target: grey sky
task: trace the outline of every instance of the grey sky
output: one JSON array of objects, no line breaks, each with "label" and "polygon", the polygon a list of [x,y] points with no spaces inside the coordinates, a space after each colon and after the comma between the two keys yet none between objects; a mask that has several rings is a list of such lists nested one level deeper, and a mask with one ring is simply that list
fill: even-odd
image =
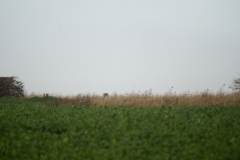
[{"label": "grey sky", "polygon": [[209,89],[215,92],[225,83],[225,92],[233,79],[240,71],[240,0],[135,0],[50,0],[33,1],[29,0],[0,0],[0,76],[17,76],[25,83],[27,92],[64,94],[93,93],[100,94],[104,92],[130,93],[134,88],[135,92],[152,89],[153,93],[165,93],[174,85],[173,91],[179,93],[186,91],[194,92]]}]

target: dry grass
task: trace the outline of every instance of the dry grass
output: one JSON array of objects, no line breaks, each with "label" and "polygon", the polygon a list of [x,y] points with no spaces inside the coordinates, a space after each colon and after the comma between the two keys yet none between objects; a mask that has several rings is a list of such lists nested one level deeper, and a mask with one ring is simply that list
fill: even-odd
[{"label": "dry grass", "polygon": [[[121,95],[116,93],[114,93],[108,97],[105,97],[93,94],[94,95],[88,94],[80,94],[76,96],[70,95],[65,96],[57,95],[54,96],[62,99],[53,100],[46,103],[47,106],[60,106],[64,105],[79,106],[100,107],[105,106],[112,106],[121,107],[125,106],[134,107],[140,107],[163,106],[187,107],[202,106],[224,106],[226,107],[231,106],[235,106],[240,107],[240,93],[225,93],[221,91],[215,94],[208,91],[194,93],[192,94],[188,93],[176,94],[169,92],[162,95],[152,94],[151,90],[140,93],[133,93]],[[30,95],[26,95],[26,97],[40,96],[41,95],[31,94]]]}]

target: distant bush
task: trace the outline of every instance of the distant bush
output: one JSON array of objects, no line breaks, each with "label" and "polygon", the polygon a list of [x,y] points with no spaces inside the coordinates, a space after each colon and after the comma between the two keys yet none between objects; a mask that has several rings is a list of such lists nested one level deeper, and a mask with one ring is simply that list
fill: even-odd
[{"label": "distant bush", "polygon": [[24,84],[20,81],[16,79],[18,78],[14,76],[10,77],[0,77],[0,97],[4,97],[8,96],[13,97],[24,97],[24,92],[25,92],[24,88]]},{"label": "distant bush", "polygon": [[72,98],[56,98],[52,100],[54,101],[48,101],[46,102],[46,106],[51,107],[49,106],[55,107],[67,105],[74,106],[80,106],[89,107],[91,103],[92,100],[96,98],[96,96],[92,96],[88,94],[85,95],[79,94],[76,97]]}]

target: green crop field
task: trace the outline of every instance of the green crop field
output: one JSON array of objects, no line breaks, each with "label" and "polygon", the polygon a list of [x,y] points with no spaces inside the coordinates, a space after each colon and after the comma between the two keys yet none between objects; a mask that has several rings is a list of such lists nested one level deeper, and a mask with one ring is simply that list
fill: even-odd
[{"label": "green crop field", "polygon": [[46,101],[51,101],[51,98],[0,98],[0,160],[11,159],[28,159],[32,160],[37,159],[57,160],[62,159],[71,159],[90,160],[101,159],[106,160],[110,159],[115,160],[139,160],[184,159],[194,160],[199,159],[207,159],[211,160],[216,159],[240,159],[240,107],[234,107],[146,107],[139,108],[135,107],[87,107],[67,105],[55,107],[46,107]]}]

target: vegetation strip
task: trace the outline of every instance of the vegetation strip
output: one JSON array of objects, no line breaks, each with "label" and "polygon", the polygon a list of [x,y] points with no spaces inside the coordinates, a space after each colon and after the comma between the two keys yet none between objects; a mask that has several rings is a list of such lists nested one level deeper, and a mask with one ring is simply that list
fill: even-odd
[{"label": "vegetation strip", "polygon": [[148,160],[161,159],[240,159],[240,107],[146,107],[142,108],[130,107],[84,107],[68,105],[60,107],[46,107],[47,98],[0,98],[0,159],[100,159],[150,159]]}]

